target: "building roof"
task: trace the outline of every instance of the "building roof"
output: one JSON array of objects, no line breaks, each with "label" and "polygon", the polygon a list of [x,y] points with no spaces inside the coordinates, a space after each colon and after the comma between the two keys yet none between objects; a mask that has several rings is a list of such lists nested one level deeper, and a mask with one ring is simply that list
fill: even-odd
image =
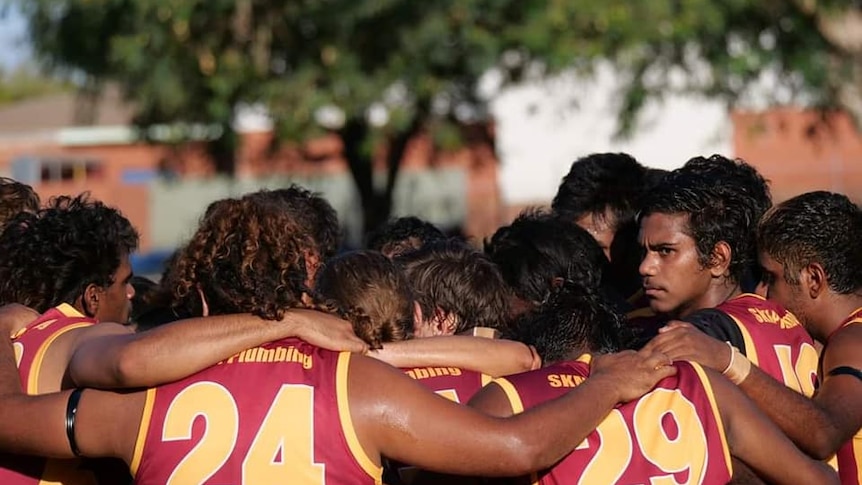
[{"label": "building roof", "polygon": [[113,86],[109,86],[103,91],[95,112],[95,118],[91,124],[77,122],[76,114],[77,96],[75,92],[53,94],[41,97],[28,99],[0,107],[0,134],[8,135],[16,133],[24,134],[38,132],[53,131],[65,128],[85,125],[90,126],[125,126],[130,125],[134,114],[132,107],[123,101],[119,89]]}]

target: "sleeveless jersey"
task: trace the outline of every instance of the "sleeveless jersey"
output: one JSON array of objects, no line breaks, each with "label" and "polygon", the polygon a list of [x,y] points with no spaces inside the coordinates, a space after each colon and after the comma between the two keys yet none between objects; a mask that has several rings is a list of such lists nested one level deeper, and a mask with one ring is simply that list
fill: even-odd
[{"label": "sleeveless jersey", "polygon": [[[640,483],[656,483],[660,478],[671,483],[706,484],[726,484],[732,476],[731,460],[723,426],[709,381],[699,365],[686,362],[676,362],[679,372],[674,376],[662,379],[653,390],[637,400],[619,406],[571,453],[551,469],[533,475],[534,483],[545,485]],[[515,414],[562,395],[588,378],[590,355],[585,355],[575,361],[564,362],[541,369],[496,380],[507,396]]]},{"label": "sleeveless jersey", "polygon": [[809,397],[813,395],[817,378],[817,369],[818,353],[810,336],[794,315],[776,303],[754,294],[744,294],[721,303],[715,308],[730,316],[739,329],[745,343],[745,356],[762,370],[787,386]]},{"label": "sleeveless jersey", "polygon": [[406,368],[402,369],[407,375],[417,381],[430,390],[455,402],[466,403],[483,387],[492,381],[491,377],[481,373],[455,367],[419,367],[417,368]]},{"label": "sleeveless jersey", "polygon": [[246,484],[288,483],[299,485],[356,485],[380,483],[381,469],[364,453],[353,427],[348,404],[347,381],[351,354],[323,350],[296,339],[287,339],[247,350],[197,374],[174,383],[149,389],[130,469],[137,484]]},{"label": "sleeveless jersey", "polygon": [[[426,388],[439,395],[457,403],[465,404],[483,387],[494,380],[485,374],[455,367],[415,367],[402,369],[406,375],[419,382]],[[384,482],[390,485],[408,485],[412,483],[419,470],[411,466],[392,460],[386,460],[384,468]]]},{"label": "sleeveless jersey", "polygon": [[[68,331],[96,324],[95,320],[84,316],[68,304],[62,304],[49,310],[16,334],[13,338],[13,347],[23,389],[29,394],[39,394],[47,391],[39,388],[39,376],[44,357],[53,342]],[[60,460],[0,454],[0,483],[6,485],[75,484],[95,484],[97,479],[86,463],[79,460]]]},{"label": "sleeveless jersey", "polygon": [[[862,485],[862,430],[859,430],[850,440],[839,448],[836,456],[839,475],[842,485]],[[854,324],[862,324],[862,308],[859,308],[850,315],[841,326],[841,328]]]}]

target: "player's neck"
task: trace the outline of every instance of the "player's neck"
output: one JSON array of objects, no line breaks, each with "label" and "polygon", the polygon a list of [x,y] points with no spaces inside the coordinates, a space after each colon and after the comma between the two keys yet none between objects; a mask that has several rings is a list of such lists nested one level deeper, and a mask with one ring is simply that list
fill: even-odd
[{"label": "player's neck", "polygon": [[817,328],[819,335],[813,336],[825,344],[826,340],[845,323],[851,313],[862,307],[862,294],[857,293],[844,295],[829,293],[826,298],[820,305],[821,309],[818,313],[817,318]]},{"label": "player's neck", "polygon": [[731,280],[722,278],[711,285],[701,297],[693,301],[685,307],[679,309],[675,316],[677,318],[684,318],[697,311],[705,309],[714,308],[729,300],[743,294],[739,284]]}]

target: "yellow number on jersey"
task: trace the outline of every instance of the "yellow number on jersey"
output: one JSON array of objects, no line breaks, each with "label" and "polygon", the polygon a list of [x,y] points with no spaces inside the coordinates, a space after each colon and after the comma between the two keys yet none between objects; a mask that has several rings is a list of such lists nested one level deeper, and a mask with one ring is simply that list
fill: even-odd
[{"label": "yellow number on jersey", "polygon": [[435,393],[453,402],[460,403],[459,397],[455,389],[447,389],[443,390],[435,391]]},{"label": "yellow number on jersey", "polygon": [[[638,401],[634,414],[634,429],[645,458],[662,470],[672,474],[688,470],[688,484],[701,484],[706,470],[708,455],[706,444],[707,438],[694,405],[677,389],[656,389]],[[677,430],[677,436],[672,439],[668,436],[661,422],[666,416],[673,419]],[[650,480],[653,485],[677,485],[676,479],[671,475],[663,477],[655,477]]]},{"label": "yellow number on jersey", "polygon": [[[630,432],[620,411],[614,409],[596,430],[600,438],[599,447],[581,476],[578,484],[615,483],[630,465],[634,448],[633,439],[637,441],[644,457],[660,469],[672,475],[649,478],[652,485],[677,484],[672,474],[688,470],[688,484],[700,484],[705,474],[708,456],[705,432],[693,404],[678,390],[656,389],[639,400],[634,412],[633,420],[634,436]],[[667,435],[662,424],[665,415],[674,420],[678,433],[673,439]],[[586,440],[575,449],[586,449],[590,446]]]},{"label": "yellow number on jersey", "polygon": [[816,378],[818,357],[816,349],[808,343],[803,343],[800,348],[799,356],[795,364],[792,361],[792,353],[790,345],[775,345],[774,348],[779,364],[782,373],[784,384],[788,387],[808,397],[812,396],[814,392],[814,378]]},{"label": "yellow number on jersey", "polygon": [[204,434],[196,446],[181,460],[168,479],[168,485],[201,484],[214,475],[225,463],[233,450],[238,432],[239,417],[237,408],[232,396],[226,388],[219,384],[211,382],[198,382],[181,391],[171,403],[166,414],[162,435],[162,441],[190,440],[195,419],[200,416],[206,421]]},{"label": "yellow number on jersey", "polygon": [[20,364],[23,357],[24,349],[23,345],[19,342],[14,342],[13,347],[16,364],[16,366],[20,367]]},{"label": "yellow number on jersey", "polygon": [[[324,484],[324,465],[313,463],[313,421],[314,389],[308,386],[284,384],[275,397],[242,463],[242,484],[284,483],[298,478],[301,483]],[[191,385],[176,396],[168,408],[162,433],[162,441],[191,440],[194,421],[200,416],[205,419],[205,431],[197,445],[184,457],[171,474],[167,484],[202,484],[218,472],[230,457],[235,447],[239,429],[239,414],[235,400],[228,390],[220,384],[205,381]]]},{"label": "yellow number on jersey", "polygon": [[284,384],[274,400],[243,462],[243,484],[269,484],[296,483],[323,484],[325,480],[325,466],[313,462],[314,437],[313,422],[314,388],[306,385],[292,385]]},{"label": "yellow number on jersey", "polygon": [[[621,412],[613,409],[596,430],[599,438],[598,448],[593,458],[582,473],[579,483],[585,485],[601,483],[615,484],[628,467],[632,458],[633,448],[631,437]],[[584,440],[576,449],[588,449],[588,440]]]}]

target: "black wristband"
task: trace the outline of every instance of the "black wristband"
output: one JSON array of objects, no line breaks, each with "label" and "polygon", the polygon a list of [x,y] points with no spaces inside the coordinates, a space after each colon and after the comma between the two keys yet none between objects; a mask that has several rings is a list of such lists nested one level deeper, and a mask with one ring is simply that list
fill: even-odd
[{"label": "black wristband", "polygon": [[828,374],[829,376],[846,375],[850,375],[862,380],[862,372],[858,369],[852,367],[846,366],[841,366],[831,370]]},{"label": "black wristband", "polygon": [[81,456],[75,437],[75,430],[76,416],[80,399],[84,389],[82,388],[76,388],[70,395],[67,404],[65,419],[65,426],[67,438],[72,452],[75,456]]}]

